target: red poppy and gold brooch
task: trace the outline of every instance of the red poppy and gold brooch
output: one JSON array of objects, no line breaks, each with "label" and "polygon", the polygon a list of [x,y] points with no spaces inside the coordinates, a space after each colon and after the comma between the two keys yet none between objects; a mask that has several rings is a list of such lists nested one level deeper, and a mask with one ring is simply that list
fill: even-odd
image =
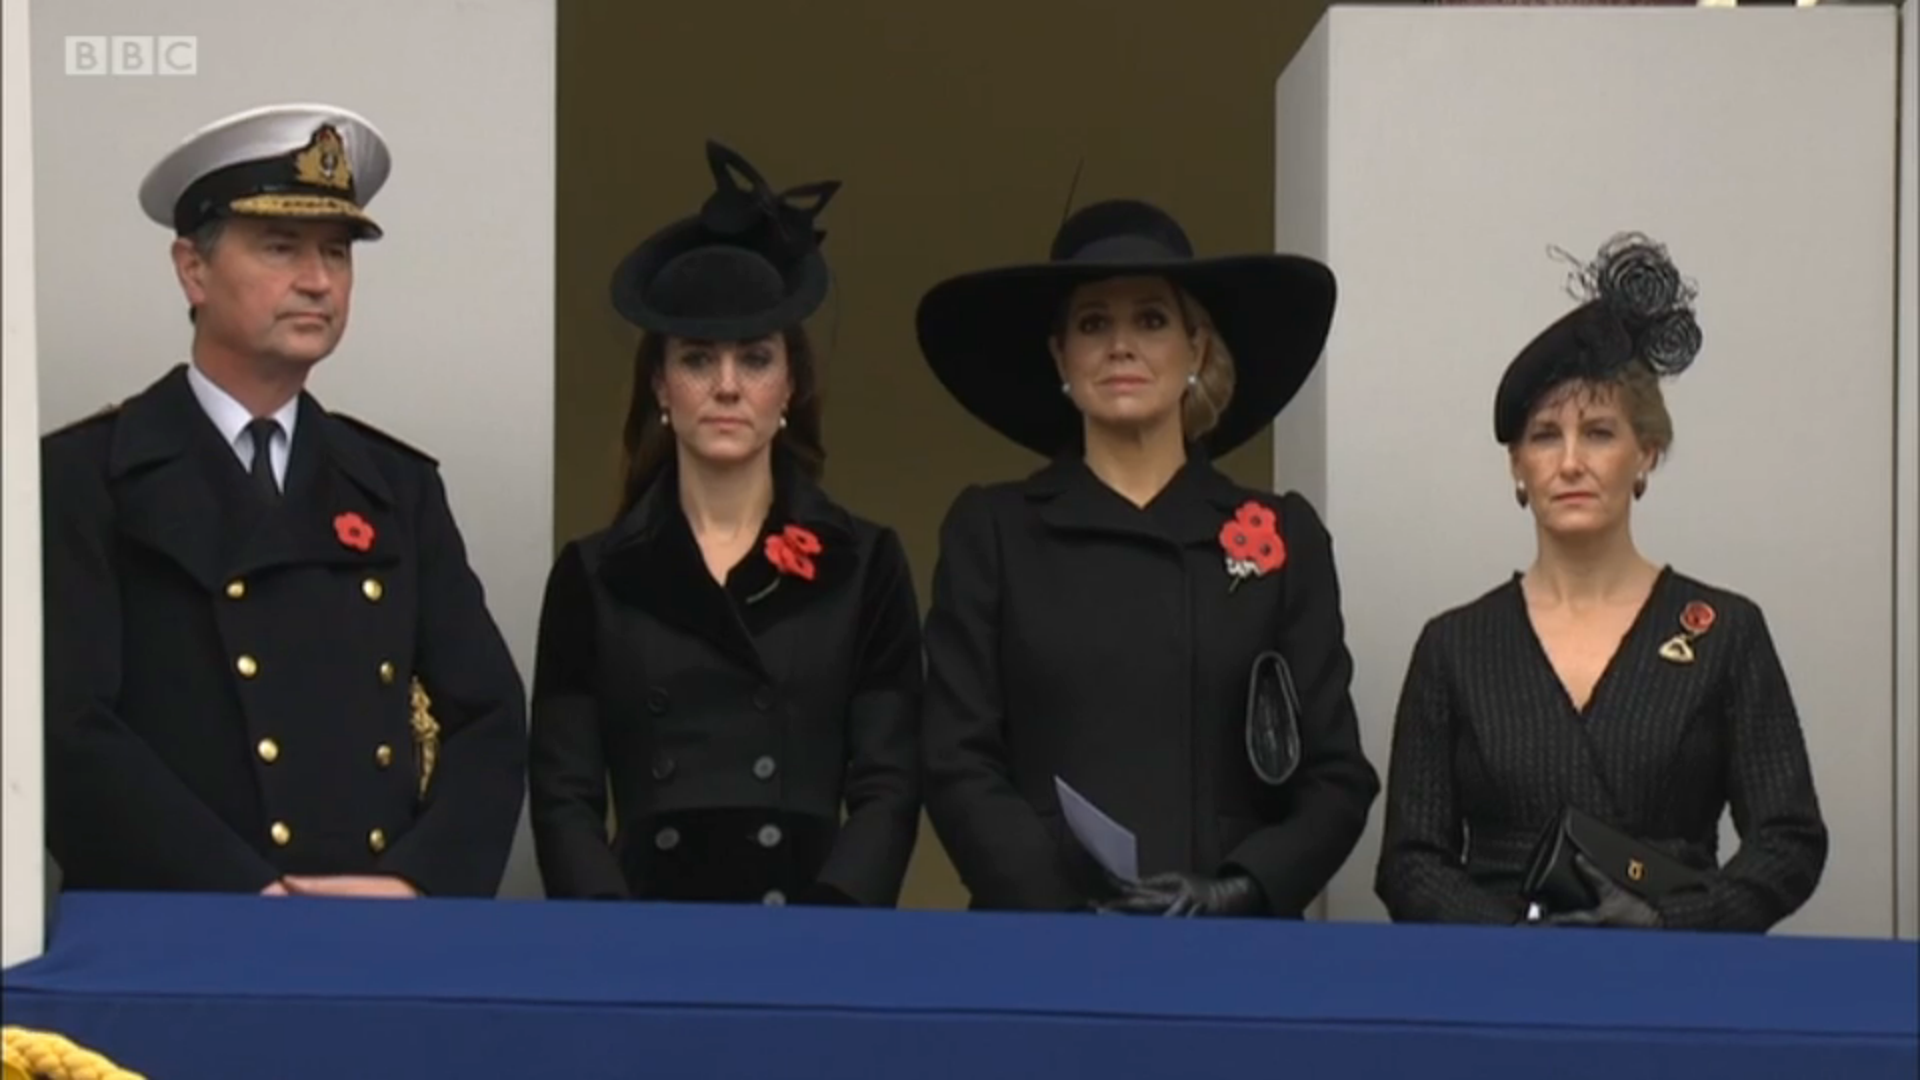
[{"label": "red poppy and gold brooch", "polygon": [[1698,600],[1687,603],[1678,618],[1683,631],[1669,639],[1660,646],[1659,655],[1664,659],[1677,664],[1691,664],[1695,658],[1693,643],[1710,629],[1716,618],[1716,613],[1710,605]]},{"label": "red poppy and gold brooch", "polygon": [[1286,561],[1286,546],[1277,531],[1277,518],[1273,510],[1249,499],[1238,509],[1234,517],[1222,526],[1219,538],[1225,557],[1225,565],[1230,578],[1229,592],[1235,591],[1243,581],[1266,574],[1280,568]]}]

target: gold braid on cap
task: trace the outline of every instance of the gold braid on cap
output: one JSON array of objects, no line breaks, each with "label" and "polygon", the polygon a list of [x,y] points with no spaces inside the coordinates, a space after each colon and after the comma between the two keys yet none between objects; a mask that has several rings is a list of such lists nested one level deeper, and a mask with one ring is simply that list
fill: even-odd
[{"label": "gold braid on cap", "polygon": [[411,681],[411,725],[416,746],[419,775],[419,797],[425,798],[435,768],[439,748],[440,726],[430,712],[432,701],[417,675]]},{"label": "gold braid on cap", "polygon": [[4,1080],[147,1080],[142,1074],[121,1068],[102,1055],[86,1049],[57,1034],[9,1025],[0,1030],[4,1034],[3,1067]]}]

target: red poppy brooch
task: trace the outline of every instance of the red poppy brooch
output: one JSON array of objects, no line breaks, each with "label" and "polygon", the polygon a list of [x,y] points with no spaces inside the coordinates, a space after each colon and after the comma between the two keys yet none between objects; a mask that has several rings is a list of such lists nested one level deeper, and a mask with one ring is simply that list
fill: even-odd
[{"label": "red poppy brooch", "polygon": [[823,551],[821,542],[813,532],[801,526],[787,525],[779,533],[768,536],[764,549],[765,557],[781,573],[810,581],[815,578],[816,568],[812,558]]},{"label": "red poppy brooch", "polygon": [[1695,658],[1693,642],[1705,634],[1715,622],[1716,614],[1711,606],[1701,601],[1690,601],[1683,609],[1679,617],[1682,632],[1667,640],[1659,649],[1659,655],[1664,659],[1677,664],[1691,664]]},{"label": "red poppy brooch", "polygon": [[1277,518],[1273,510],[1249,499],[1238,509],[1234,517],[1222,526],[1219,538],[1225,557],[1225,565],[1230,578],[1229,592],[1234,591],[1246,579],[1262,576],[1280,568],[1286,560],[1286,546],[1277,531]]},{"label": "red poppy brooch", "polygon": [[364,553],[371,549],[376,535],[373,526],[356,512],[345,512],[334,517],[333,522],[336,535],[341,544],[351,549]]}]

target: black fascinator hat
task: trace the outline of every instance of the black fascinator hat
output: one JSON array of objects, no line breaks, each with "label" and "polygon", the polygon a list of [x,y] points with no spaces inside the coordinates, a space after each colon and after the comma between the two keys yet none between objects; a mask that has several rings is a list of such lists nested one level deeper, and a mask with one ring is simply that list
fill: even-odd
[{"label": "black fascinator hat", "polygon": [[612,305],[623,318],[647,332],[713,341],[757,339],[801,323],[818,309],[827,295],[830,273],[818,247],[826,236],[813,222],[840,187],[840,181],[813,182],[775,193],[757,170],[738,152],[711,140],[705,146],[716,189],[697,214],[669,224],[645,240],[623,260],[611,278]]},{"label": "black fascinator hat", "polygon": [[1583,264],[1555,248],[1554,252],[1576,265],[1571,292],[1584,302],[1539,333],[1508,366],[1496,393],[1494,412],[1495,437],[1504,446],[1517,440],[1531,414],[1546,394],[1569,381],[1602,383],[1618,379],[1630,364],[1642,364],[1657,377],[1674,377],[1692,365],[1704,340],[1692,306],[1697,289],[1682,277],[1663,245],[1636,231],[1611,237],[1592,262]]}]

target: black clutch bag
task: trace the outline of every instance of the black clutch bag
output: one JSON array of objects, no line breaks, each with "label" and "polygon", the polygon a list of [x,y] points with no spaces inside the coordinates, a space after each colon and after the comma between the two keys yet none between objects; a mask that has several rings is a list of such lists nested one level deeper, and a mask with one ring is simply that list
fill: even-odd
[{"label": "black clutch bag", "polygon": [[1299,726],[1300,705],[1288,665],[1279,652],[1269,651],[1256,656],[1251,670],[1245,729],[1246,750],[1251,767],[1263,783],[1276,787],[1285,783],[1297,768],[1301,754]]},{"label": "black clutch bag", "polygon": [[1682,888],[1704,884],[1708,876],[1661,850],[1629,835],[1578,809],[1567,806],[1549,823],[1536,842],[1522,889],[1522,898],[1542,915],[1591,909],[1599,900],[1574,864],[1575,853],[1581,854],[1612,882],[1650,902]]}]

